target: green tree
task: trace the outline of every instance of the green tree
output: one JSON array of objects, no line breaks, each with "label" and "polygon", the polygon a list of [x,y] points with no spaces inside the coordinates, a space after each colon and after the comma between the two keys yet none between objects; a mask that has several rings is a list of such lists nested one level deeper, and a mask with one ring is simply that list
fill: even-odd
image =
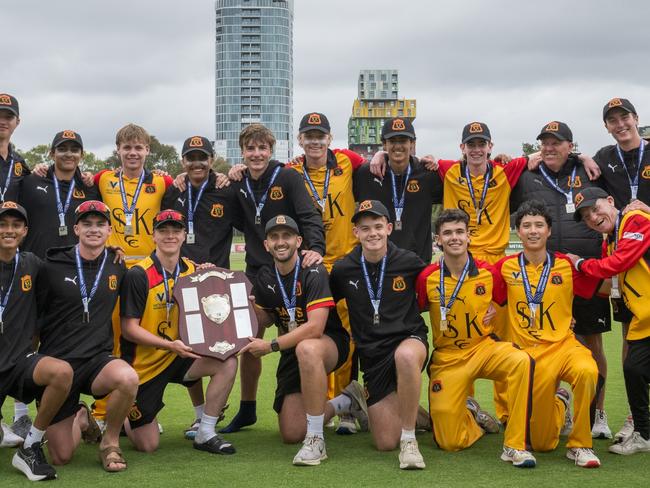
[{"label": "green tree", "polygon": [[212,167],[215,172],[222,173],[227,175],[229,170],[232,166],[224,158],[219,156],[215,158]]},{"label": "green tree", "polygon": [[25,159],[29,168],[32,168],[38,164],[44,163],[49,164],[53,162],[49,155],[49,145],[43,144],[36,146],[29,150],[25,152],[21,152],[21,154]]},{"label": "green tree", "polygon": [[531,143],[523,142],[522,144],[522,148],[523,154],[528,155],[529,155],[536,152],[540,150],[540,147],[539,142]]},{"label": "green tree", "polygon": [[98,159],[94,153],[90,152],[84,152],[82,160],[80,164],[80,168],[82,171],[86,171],[90,172],[94,174],[102,170],[107,168],[105,161]]}]

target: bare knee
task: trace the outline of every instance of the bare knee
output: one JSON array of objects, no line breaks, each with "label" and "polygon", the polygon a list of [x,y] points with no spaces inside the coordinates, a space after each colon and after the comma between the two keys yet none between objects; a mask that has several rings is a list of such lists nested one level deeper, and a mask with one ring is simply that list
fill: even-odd
[{"label": "bare knee", "polygon": [[139,378],[137,374],[133,368],[128,367],[123,369],[119,374],[118,381],[119,388],[126,392],[135,396],[139,385]]},{"label": "bare knee", "polygon": [[400,347],[395,352],[395,362],[398,367],[403,368],[411,368],[419,370],[422,365],[422,356],[419,351],[415,350],[412,348]]},{"label": "bare knee", "polygon": [[48,447],[48,451],[50,455],[53,465],[64,465],[68,464],[71,460],[73,456],[74,450],[71,448],[58,446],[56,447],[50,444]]},{"label": "bare knee", "polygon": [[287,429],[282,429],[280,433],[281,433],[282,442],[286,444],[295,444],[303,441],[306,434],[306,430],[293,429],[289,428]]},{"label": "bare knee", "polygon": [[74,373],[69,363],[61,360],[53,360],[50,367],[48,367],[48,372],[46,377],[48,386],[63,390],[69,390],[72,382]]},{"label": "bare knee", "polygon": [[320,360],[320,350],[317,341],[309,340],[304,340],[299,342],[295,349],[296,355],[298,360],[301,365],[312,365],[317,364]]},{"label": "bare knee", "polygon": [[384,436],[380,435],[375,437],[375,443],[377,450],[382,451],[391,451],[397,448],[400,439],[391,438],[390,436]]},{"label": "bare knee", "polygon": [[135,449],[138,451],[146,453],[151,453],[156,451],[159,445],[159,441],[152,439],[134,439],[133,442]]}]

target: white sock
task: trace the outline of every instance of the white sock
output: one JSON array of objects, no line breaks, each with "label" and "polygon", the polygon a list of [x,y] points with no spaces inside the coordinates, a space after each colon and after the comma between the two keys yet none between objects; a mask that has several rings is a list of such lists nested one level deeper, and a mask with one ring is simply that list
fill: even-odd
[{"label": "white sock", "polygon": [[198,419],[202,419],[204,412],[205,403],[202,404],[197,406],[194,406],[195,414],[195,418]]},{"label": "white sock", "polygon": [[203,413],[198,431],[196,435],[195,442],[199,443],[203,443],[207,441],[216,435],[215,430],[216,423],[218,418]]},{"label": "white sock", "polygon": [[18,419],[23,416],[27,416],[29,413],[28,406],[22,402],[16,401],[14,403],[14,422]]},{"label": "white sock", "polygon": [[23,444],[23,448],[30,448],[33,443],[37,442],[41,442],[44,435],[46,431],[37,429],[34,425],[32,425],[28,434]]},{"label": "white sock", "polygon": [[349,413],[351,405],[351,398],[345,395],[341,394],[329,401],[334,409],[336,415],[347,414]]},{"label": "white sock", "polygon": [[313,416],[308,414],[306,415],[307,421],[307,435],[311,434],[323,438],[324,414]]},{"label": "white sock", "polygon": [[410,440],[414,440],[416,439],[415,434],[415,430],[408,430],[402,429],[401,434],[401,438],[399,439],[403,441]]}]

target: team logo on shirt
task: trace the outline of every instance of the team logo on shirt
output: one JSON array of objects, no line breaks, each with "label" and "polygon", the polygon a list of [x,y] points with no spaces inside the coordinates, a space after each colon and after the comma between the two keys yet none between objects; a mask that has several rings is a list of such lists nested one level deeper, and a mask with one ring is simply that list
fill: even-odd
[{"label": "team logo on shirt", "polygon": [[223,217],[224,212],[224,208],[222,204],[213,204],[211,210],[210,215],[216,218],[220,218]]},{"label": "team logo on shirt", "polygon": [[417,179],[413,179],[409,181],[407,185],[407,191],[413,193],[415,193],[419,191],[420,187],[419,188],[419,183]]},{"label": "team logo on shirt", "polygon": [[488,188],[493,188],[497,186],[497,182],[496,179],[492,179],[488,184]]},{"label": "team logo on shirt", "polygon": [[341,176],[343,173],[342,167],[338,166],[336,167],[335,167],[333,172],[335,176]]},{"label": "team logo on shirt", "polygon": [[437,393],[441,391],[442,389],[442,384],[441,380],[433,380],[431,386],[431,391],[435,393]]},{"label": "team logo on shirt", "polygon": [[571,176],[569,176],[568,179],[568,183],[567,183],[569,188],[581,188],[582,186],[581,180],[580,176],[575,176],[575,177],[572,182]]},{"label": "team logo on shirt", "polygon": [[131,407],[128,414],[128,417],[130,421],[136,421],[141,419],[142,418],[142,414],[137,405],[133,404]]},{"label": "team logo on shirt", "polygon": [[275,186],[270,189],[270,196],[271,200],[282,200],[284,197],[282,187],[278,186]]},{"label": "team logo on shirt", "polygon": [[25,292],[31,290],[32,286],[32,280],[31,275],[28,274],[21,277],[21,290]]},{"label": "team logo on shirt", "polygon": [[73,198],[80,199],[84,199],[86,198],[85,193],[83,190],[77,189],[75,188],[73,192]]},{"label": "team logo on shirt", "polygon": [[117,276],[113,274],[108,277],[108,283],[109,289],[113,291],[117,290]]},{"label": "team logo on shirt", "polygon": [[405,290],[406,288],[406,284],[404,278],[401,276],[396,276],[393,280],[392,288],[394,292],[395,291],[400,292]]},{"label": "team logo on shirt", "polygon": [[297,281],[296,286],[296,296],[301,296],[302,294],[302,292],[301,281]]},{"label": "team logo on shirt", "polygon": [[551,276],[551,283],[555,285],[560,285],[563,283],[563,279],[561,274],[559,273],[553,273]]},{"label": "team logo on shirt", "polygon": [[404,120],[397,118],[392,123],[392,130],[395,131],[401,131],[406,130]]},{"label": "team logo on shirt", "polygon": [[552,122],[548,123],[544,130],[544,131],[557,132],[559,129],[559,123],[554,121],[555,122]]},{"label": "team logo on shirt", "polygon": [[610,108],[617,107],[622,105],[622,100],[621,102],[620,98],[614,98],[610,100],[608,104],[608,108]]},{"label": "team logo on shirt", "polygon": [[23,167],[21,162],[16,162],[14,166],[14,175],[18,177],[19,177],[22,175],[23,171]]},{"label": "team logo on shirt", "polygon": [[155,184],[145,184],[144,189],[145,193],[149,194],[153,194],[157,191],[156,190]]},{"label": "team logo on shirt", "polygon": [[484,283],[477,283],[475,286],[475,293],[478,297],[479,296],[485,295],[486,291],[486,287]]},{"label": "team logo on shirt", "polygon": [[645,166],[641,174],[641,176],[645,179],[650,179],[650,165],[646,165],[648,166]]}]

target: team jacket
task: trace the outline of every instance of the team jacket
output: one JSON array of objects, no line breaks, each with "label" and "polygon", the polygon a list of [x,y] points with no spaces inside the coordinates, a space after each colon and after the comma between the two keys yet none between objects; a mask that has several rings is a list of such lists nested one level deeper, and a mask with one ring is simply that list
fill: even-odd
[{"label": "team jacket", "polygon": [[[32,339],[35,333],[37,314],[35,283],[37,279],[43,262],[32,253],[21,251],[18,266],[13,277],[13,284],[7,304],[2,317],[4,331],[0,335],[0,376],[15,366],[19,359],[32,351]],[[0,263],[0,268],[2,272],[2,283],[3,291],[7,290],[9,283],[9,278],[13,272],[14,262],[9,263]]]},{"label": "team jacket", "polygon": [[[514,159],[505,165],[491,161],[487,162],[492,171],[480,225],[477,225],[476,211],[471,198],[465,174],[466,162],[440,160],[438,172],[443,181],[444,189],[444,208],[458,208],[465,211],[470,219],[469,229],[471,238],[469,249],[474,254],[489,254],[500,255],[504,253],[509,240],[510,221],[509,200],[512,189],[525,169],[528,161],[526,157]],[[484,175],[471,178],[476,202],[480,201],[485,179]]]},{"label": "team jacket", "polygon": [[[565,196],[552,188],[539,170],[532,171],[524,171],[514,189],[511,196],[510,207],[514,214],[522,203],[529,200],[537,200],[545,203],[547,210],[552,214],[552,232],[547,242],[547,249],[564,253],[574,253],[582,256],[593,257],[600,256],[602,240],[602,235],[590,229],[582,222],[575,222],[572,212],[567,214],[566,209],[567,200]],[[565,191],[572,189],[573,194],[594,185],[590,182],[582,164],[576,156],[571,155],[560,171],[556,173],[549,169],[542,163],[547,174],[558,187]],[[570,181],[574,166],[576,168],[575,181]]]},{"label": "team jacket", "polygon": [[580,267],[581,272],[597,278],[607,278],[619,275],[619,286],[626,305],[634,313],[627,336],[627,340],[638,340],[650,336],[650,214],[639,211],[633,211],[624,215],[620,224],[618,236],[618,244],[614,250],[615,239],[613,234],[609,236],[607,242],[603,243],[602,259],[588,259],[583,262]]},{"label": "team jacket", "polygon": [[[75,257],[75,245],[61,248],[52,248],[47,251],[47,256],[37,282],[37,297],[39,309],[40,337],[39,353],[67,360],[78,359],[90,359],[101,353],[111,354],[113,347],[112,315],[118,301],[120,285],[126,272],[125,264],[113,263],[116,254],[109,249],[103,271],[99,279],[97,291],[89,303],[89,323],[83,322],[83,308]],[[87,293],[90,294],[103,258],[102,253],[97,259],[89,261],[82,259],[82,264]]]},{"label": "team jacket", "polygon": [[[250,180],[251,187],[255,197],[254,203],[250,197],[244,180],[231,183],[239,208],[238,212],[239,222],[233,221],[235,227],[242,229],[246,238],[246,260],[248,273],[254,273],[262,266],[266,264],[271,266],[273,261],[269,253],[264,249],[263,242],[265,238],[264,229],[267,221],[279,214],[287,215],[293,218],[298,225],[304,241],[303,247],[325,255],[325,240],[322,219],[305,188],[302,177],[296,171],[283,167],[282,163],[272,160],[263,175],[257,180]],[[261,213],[261,224],[255,224],[255,204],[260,202],[262,195],[266,190],[268,195],[263,209]],[[281,168],[272,186],[268,188],[273,173],[276,167]]]},{"label": "team jacket", "polygon": [[[41,177],[32,173],[23,179],[19,203],[26,209],[29,219],[29,232],[21,245],[22,249],[30,251],[45,259],[47,248],[62,247],[76,244],[78,239],[74,232],[74,212],[83,201],[100,199],[96,186],[89,187],[84,184],[81,178],[81,171],[77,169],[74,176],[75,188],[70,200],[70,205],[65,215],[65,220],[67,227],[67,235],[59,236],[59,221],[53,180],[54,176],[54,168],[52,164],[48,169],[46,177]],[[59,181],[61,204],[65,205],[71,181]]]},{"label": "team jacket", "polygon": [[[410,160],[411,174],[408,181],[404,181],[405,174],[395,176],[398,200],[401,195],[402,189],[406,186],[404,209],[402,215],[402,231],[394,227],[389,239],[398,246],[414,252],[426,263],[431,262],[432,250],[431,217],[431,205],[442,203],[442,183],[438,174],[427,170],[417,158],[411,156]],[[355,194],[358,201],[373,199],[381,201],[389,211],[391,218],[391,222],[395,222],[395,209],[393,198],[392,179],[389,174],[388,159],[386,155],[386,174],[383,179],[374,176],[370,171],[369,164],[363,165],[355,174]]]},{"label": "team jacket", "polygon": [[[600,168],[601,176],[599,180],[604,186],[608,193],[614,197],[616,207],[620,209],[625,207],[631,200],[631,191],[628,176],[619,158],[615,145],[609,145],[602,148],[595,154],[594,159]],[[638,181],[639,186],[637,198],[646,204],[650,205],[650,145],[646,143]],[[634,178],[638,171],[638,163],[639,147],[629,151],[623,151],[623,157],[630,176]]]},{"label": "team jacket", "polygon": [[353,249],[357,242],[352,230],[351,218],[355,210],[355,200],[353,190],[353,173],[364,161],[363,157],[352,151],[345,149],[336,149],[332,151],[328,149],[327,163],[324,167],[317,169],[308,169],[309,176],[320,198],[323,196],[323,189],[327,172],[330,174],[329,188],[324,213],[314,197],[312,191],[304,175],[306,166],[304,162],[296,164],[292,162],[286,166],[295,170],[303,177],[305,187],[313,202],[314,206],[321,215],[325,234],[326,246],[326,253],[324,257],[324,264],[329,271],[336,260],[342,257]]},{"label": "team jacket", "polygon": [[[347,303],[352,334],[361,356],[368,358],[382,357],[387,350],[411,335],[426,337],[427,327],[419,311],[415,293],[416,278],[426,265],[415,253],[400,248],[388,241],[388,251],[383,286],[383,292],[379,310],[380,322],[378,326],[373,325],[373,310],[361,265],[361,245],[356,246],[350,254],[335,263],[330,278],[330,284],[335,302],[345,299]],[[375,264],[366,262],[369,276],[376,289],[381,262]]]},{"label": "team jacket", "polygon": [[[238,208],[234,199],[234,193],[230,187],[219,189],[215,188],[216,175],[210,171],[207,185],[194,214],[194,222],[195,244],[183,243],[181,254],[198,263],[210,262],[221,268],[230,268],[229,256],[232,239],[232,232],[233,220],[238,221],[238,217],[232,215]],[[188,218],[188,190],[182,192],[173,185],[167,189],[160,208],[177,210]],[[194,206],[199,189],[193,186],[192,197]],[[186,185],[190,184],[186,177]]]},{"label": "team jacket", "polygon": [[9,154],[7,160],[3,159],[0,155],[0,189],[4,190],[6,185],[8,174],[12,160],[14,161],[14,165],[9,186],[6,192],[2,201],[12,201],[16,202],[19,200],[22,181],[24,177],[30,174],[30,171],[23,157],[16,152],[14,147],[11,143],[9,146]]}]

